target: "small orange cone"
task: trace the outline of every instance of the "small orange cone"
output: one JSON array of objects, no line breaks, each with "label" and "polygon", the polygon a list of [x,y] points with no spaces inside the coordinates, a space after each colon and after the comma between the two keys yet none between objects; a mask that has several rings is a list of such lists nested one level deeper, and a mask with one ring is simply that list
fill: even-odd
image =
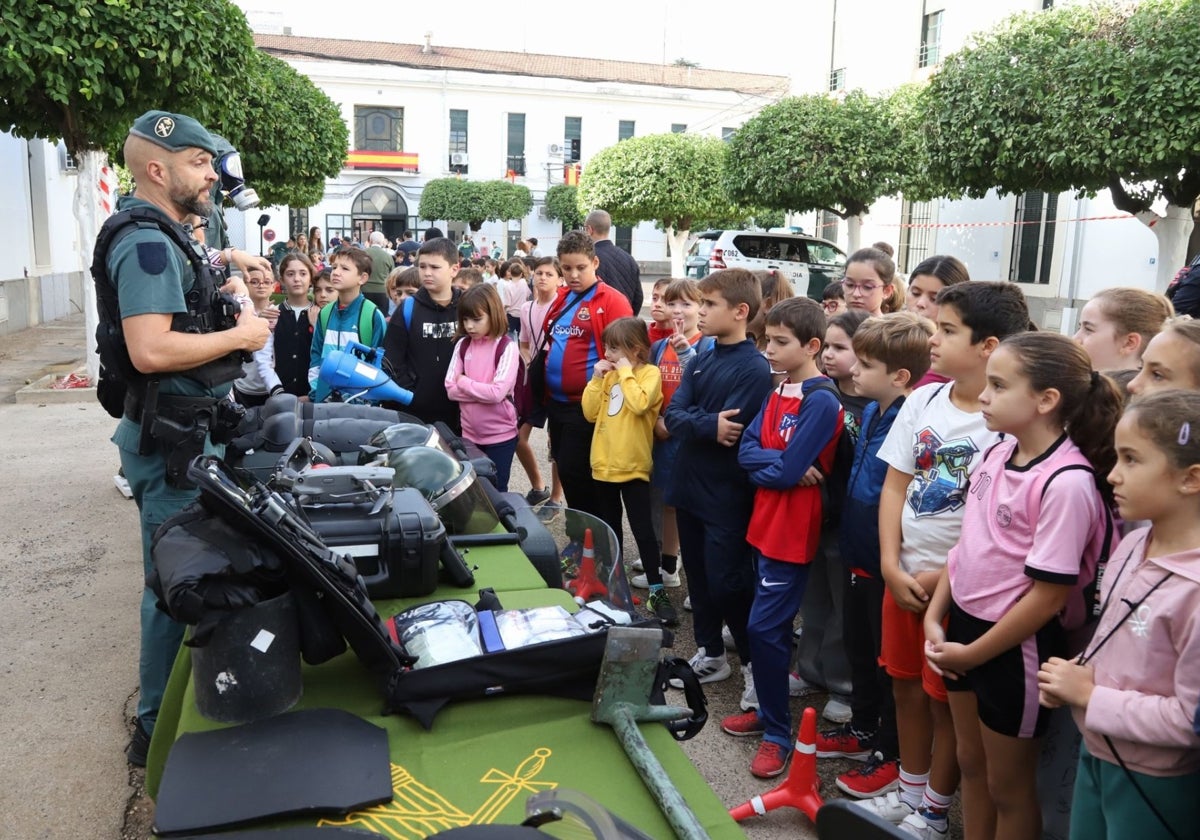
[{"label": "small orange cone", "polygon": [[819,794],[819,780],[816,770],[816,709],[809,707],[804,711],[788,775],[780,785],[765,794],[753,797],[747,802],[730,810],[731,817],[739,822],[750,817],[764,815],[769,811],[785,806],[799,809],[815,823],[817,811],[824,804]]},{"label": "small orange cone", "polygon": [[575,595],[576,599],[583,603],[595,597],[604,597],[608,595],[607,587],[602,583],[596,572],[594,544],[592,529],[588,528],[584,531],[583,547],[578,575],[567,584],[568,589]]}]

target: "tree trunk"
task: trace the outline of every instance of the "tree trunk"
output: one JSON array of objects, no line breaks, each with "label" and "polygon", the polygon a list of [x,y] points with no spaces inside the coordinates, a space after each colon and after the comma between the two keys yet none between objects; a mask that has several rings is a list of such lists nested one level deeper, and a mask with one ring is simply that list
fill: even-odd
[{"label": "tree trunk", "polygon": [[691,230],[685,229],[677,231],[674,227],[666,226],[665,231],[668,238],[671,272],[672,278],[682,278],[686,275],[684,263],[686,242]]},{"label": "tree trunk", "polygon": [[863,214],[856,214],[847,217],[847,250],[848,254],[852,254],[861,247],[861,241]]},{"label": "tree trunk", "polygon": [[1150,210],[1145,210],[1134,214],[1137,219],[1148,227],[1154,233],[1158,246],[1155,291],[1163,293],[1180,268],[1186,264],[1188,240],[1194,225],[1194,219],[1190,207],[1168,204],[1164,215],[1160,215]]},{"label": "tree trunk", "polygon": [[101,151],[86,150],[78,154],[79,168],[74,199],[74,213],[79,226],[81,255],[84,272],[83,289],[83,309],[85,316],[85,334],[86,346],[85,361],[87,372],[93,383],[97,380],[99,371],[99,358],[96,352],[95,334],[98,323],[98,314],[95,290],[90,270],[96,238],[103,222],[115,209],[116,196],[115,181],[107,197],[109,203],[108,214],[101,206],[102,193],[100,189],[101,169],[107,165],[107,154]]}]

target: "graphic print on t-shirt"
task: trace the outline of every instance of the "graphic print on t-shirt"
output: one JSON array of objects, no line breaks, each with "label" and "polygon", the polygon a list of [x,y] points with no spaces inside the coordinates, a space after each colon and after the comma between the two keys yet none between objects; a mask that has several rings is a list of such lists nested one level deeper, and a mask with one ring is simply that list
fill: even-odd
[{"label": "graphic print on t-shirt", "polygon": [[970,438],[964,437],[944,442],[931,427],[926,427],[918,433],[914,449],[916,472],[909,486],[907,500],[916,517],[931,516],[960,509],[964,504],[969,482],[969,470],[973,457],[979,450]]},{"label": "graphic print on t-shirt", "polygon": [[613,386],[610,391],[609,398],[609,404],[607,412],[608,416],[615,416],[620,413],[624,403],[624,398],[623,391],[619,382],[613,384]]}]

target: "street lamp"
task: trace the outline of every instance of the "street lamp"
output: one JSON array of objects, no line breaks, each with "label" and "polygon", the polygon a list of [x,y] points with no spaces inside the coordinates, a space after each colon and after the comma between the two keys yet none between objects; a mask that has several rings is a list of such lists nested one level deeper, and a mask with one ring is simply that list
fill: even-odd
[{"label": "street lamp", "polygon": [[264,232],[265,226],[270,222],[270,215],[264,213],[258,218],[257,223],[260,228],[260,256],[264,256]]}]

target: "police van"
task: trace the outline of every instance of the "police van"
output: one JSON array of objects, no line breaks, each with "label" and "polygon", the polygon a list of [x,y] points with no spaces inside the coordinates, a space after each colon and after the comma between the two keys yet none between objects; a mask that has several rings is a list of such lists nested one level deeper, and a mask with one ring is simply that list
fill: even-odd
[{"label": "police van", "polygon": [[758,231],[710,230],[699,233],[687,256],[685,263],[687,276],[699,279],[714,271],[729,268],[743,268],[749,270],[778,270],[789,280],[794,291],[819,301],[826,284],[842,278],[846,259],[844,252],[833,243],[809,235]]}]

